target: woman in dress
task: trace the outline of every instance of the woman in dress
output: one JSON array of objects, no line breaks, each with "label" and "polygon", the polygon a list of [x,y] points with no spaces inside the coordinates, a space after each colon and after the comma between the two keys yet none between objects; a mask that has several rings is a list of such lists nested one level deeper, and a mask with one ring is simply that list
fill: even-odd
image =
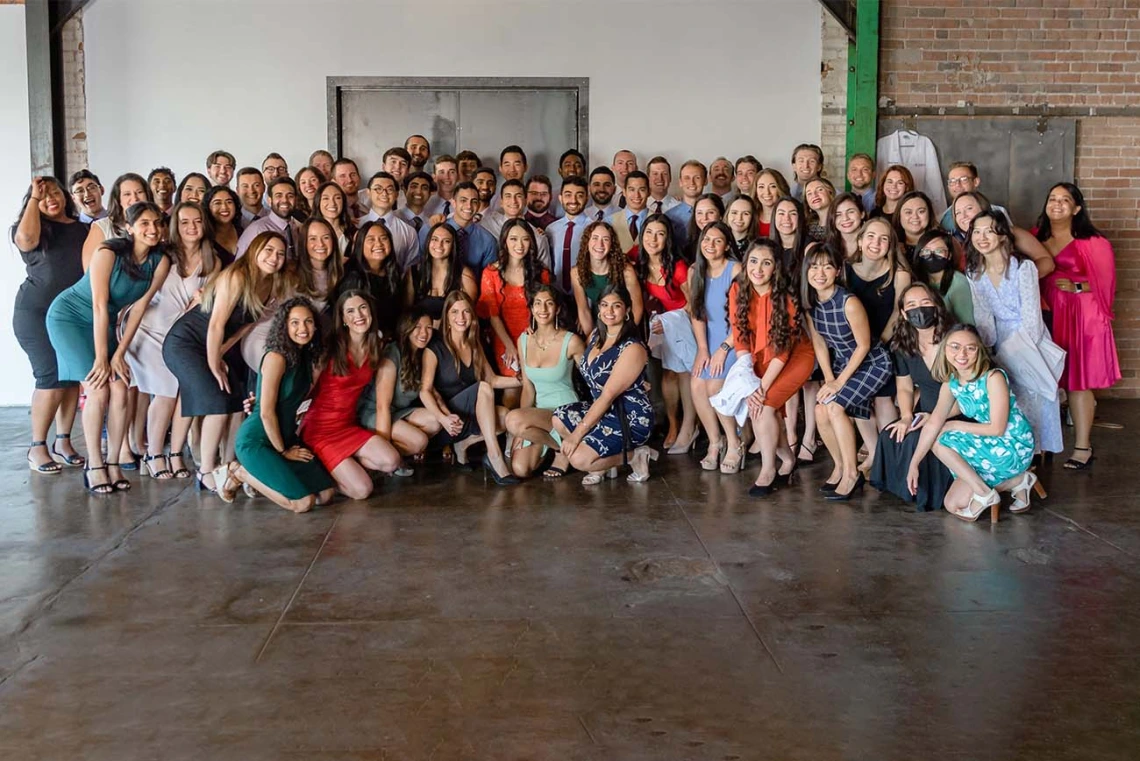
[{"label": "woman in dress", "polygon": [[[523,219],[510,219],[503,226],[500,236],[498,260],[483,270],[480,294],[476,306],[477,316],[489,321],[492,331],[492,356],[498,369],[498,374],[507,377],[516,377],[519,372],[518,339],[527,328],[530,318],[527,302],[527,289],[550,281],[549,272],[541,266],[536,257],[537,245],[532,226]],[[506,389],[502,396],[503,406],[511,410],[518,406],[522,389]]]},{"label": "woman in dress", "polygon": [[[907,482],[912,494],[917,494],[921,481],[921,463],[930,451],[952,472],[955,479],[943,501],[946,510],[961,520],[973,522],[989,509],[992,523],[997,521],[1000,501],[999,491],[1010,491],[1013,497],[1011,512],[1024,512],[1030,508],[1030,494],[1037,477],[1028,470],[1035,450],[1033,430],[1019,408],[1004,371],[995,367],[981,336],[973,326],[958,325],[950,329],[940,344],[934,367],[934,378],[942,382],[938,403],[925,426],[907,472]],[[958,412],[971,420],[950,420]]]},{"label": "woman in dress", "polygon": [[428,311],[437,327],[441,323],[445,300],[454,290],[462,290],[473,304],[478,297],[478,284],[472,270],[466,266],[458,252],[458,240],[454,229],[445,222],[438,222],[431,227],[425,246],[425,250],[419,261],[407,272],[405,304]]},{"label": "woman in dress", "polygon": [[880,217],[891,219],[902,199],[906,194],[915,190],[915,184],[912,173],[905,165],[895,164],[889,166],[880,179],[875,198],[875,207],[868,216],[869,219]]},{"label": "woman in dress", "polygon": [[297,196],[296,205],[292,217],[301,223],[310,217],[316,205],[317,192],[321,184],[325,182],[327,178],[316,167],[306,166],[295,175],[297,186]]},{"label": "woman in dress", "polygon": [[482,464],[498,485],[518,484],[518,479],[511,473],[497,439],[498,434],[505,430],[506,409],[495,405],[494,390],[520,387],[520,379],[499,376],[485,359],[473,302],[464,291],[452,291],[444,301],[442,329],[424,353],[420,397],[423,404],[439,421],[445,441],[453,443],[457,462],[466,464],[465,450],[478,440],[484,441],[487,449]]},{"label": "woman in dress", "polygon": [[700,255],[689,274],[690,319],[697,346],[697,354],[692,370],[691,389],[695,409],[709,440],[709,448],[700,466],[705,470],[718,470],[728,475],[739,472],[743,459],[743,447],[737,434],[735,420],[716,412],[708,399],[720,390],[736,356],[732,342],[728,308],[728,294],[730,286],[741,270],[738,253],[733,247],[731,230],[724,223],[716,222],[705,228],[698,241]]},{"label": "woman in dress", "polygon": [[373,323],[370,297],[362,291],[345,291],[338,297],[334,310],[334,330],[329,342],[327,364],[315,384],[312,402],[303,422],[301,431],[304,441],[335,481],[338,490],[351,499],[364,500],[373,492],[373,482],[368,470],[391,474],[402,468],[402,457],[391,441],[357,423],[357,412],[360,396],[375,380],[383,355],[383,339]]},{"label": "woman in dress", "polygon": [[553,427],[553,414],[558,408],[578,401],[572,378],[573,366],[580,362],[584,351],[584,343],[579,336],[559,326],[560,299],[558,293],[551,285],[543,284],[532,290],[530,298],[531,324],[518,340],[518,354],[520,358],[522,394],[519,408],[508,412],[506,426],[513,439],[511,470],[518,479],[530,476],[542,462],[548,449],[555,450],[554,460],[542,475],[547,478],[561,478],[569,469],[569,461],[560,450],[561,443]]},{"label": "woman in dress", "polygon": [[214,474],[218,467],[232,459],[233,441],[222,443],[231,419],[241,414],[249,370],[241,357],[240,342],[271,303],[277,303],[293,288],[292,275],[285,268],[286,243],[281,234],[267,231],[255,237],[245,255],[231,266],[215,273],[208,281],[199,304],[188,311],[170,328],[162,347],[165,364],[178,380],[182,416],[191,418],[202,417],[197,488],[213,492],[217,490]]},{"label": "woman in dress", "polygon": [[808,211],[807,232],[810,240],[821,242],[828,237],[827,221],[836,193],[834,185],[828,180],[822,177],[818,177],[808,181],[804,187],[804,201]]},{"label": "woman in dress", "polygon": [[[43,474],[58,474],[62,469],[57,457],[69,466],[82,466],[87,460],[77,454],[70,441],[79,398],[79,383],[60,379],[55,351],[48,335],[46,317],[49,306],[60,293],[83,277],[82,248],[88,234],[87,225],[78,222],[74,202],[57,178],[51,177],[35,177],[24,198],[19,219],[11,228],[10,236],[24,262],[27,275],[15,298],[12,323],[14,334],[31,364],[35,381],[31,405],[32,442],[28,452],[30,470]],[[57,439],[50,451],[47,445],[47,435],[54,419]]]},{"label": "woman in dress", "polygon": [[174,196],[173,201],[175,205],[182,203],[196,203],[205,207],[204,198],[213,183],[205,175],[197,172],[191,172],[183,177]]},{"label": "woman in dress", "polygon": [[337,285],[337,294],[350,290],[362,290],[370,295],[374,309],[373,321],[384,337],[395,336],[402,307],[401,292],[402,285],[393,249],[391,231],[378,220],[363,223],[354,238],[351,252],[344,267],[344,272]]},{"label": "woman in dress", "polygon": [[331,225],[336,235],[340,252],[351,250],[352,237],[355,233],[356,229],[351,216],[350,205],[345,193],[335,182],[327,181],[319,186],[316,193],[316,204],[312,211],[312,216],[323,220]]},{"label": "woman in dress", "polygon": [[[969,243],[968,231],[973,219],[981,213],[998,213],[1010,228],[1015,248],[1022,256],[1032,260],[1038,271],[1039,279],[1048,276],[1055,268],[1054,258],[1049,251],[1031,232],[1012,224],[1007,215],[1003,214],[994,208],[986,197],[978,191],[968,191],[955,198],[951,206],[955,224],[954,238],[964,247]],[[966,270],[966,258],[964,248],[957,261],[960,269]]]},{"label": "woman in dress", "polygon": [[1092,223],[1081,190],[1071,183],[1058,183],[1051,188],[1037,224],[1036,234],[1054,258],[1057,268],[1045,281],[1043,294],[1052,312],[1052,335],[1057,344],[1067,352],[1059,386],[1066,391],[1074,426],[1073,456],[1064,464],[1068,470],[1086,469],[1093,460],[1091,433],[1096,404],[1094,390],[1109,388],[1122,378],[1112,326],[1116,285],[1115,257],[1111,244]]},{"label": "woman in dress", "polygon": [[788,182],[778,170],[769,168],[761,171],[757,177],[754,194],[757,205],[756,223],[758,236],[776,238],[776,234],[770,229],[776,205],[782,198],[791,197],[791,191]]},{"label": "woman in dress", "polygon": [[127,173],[118,177],[112,186],[107,211],[107,217],[92,222],[83,249],[83,266],[86,271],[96,250],[107,240],[127,235],[129,223],[126,218],[126,212],[133,204],[145,202],[154,203],[150,187],[142,176],[134,173]]},{"label": "woman in dress", "polygon": [[[865,222],[858,236],[856,253],[846,264],[846,286],[849,292],[859,299],[866,313],[873,344],[889,345],[898,321],[897,298],[911,283],[911,274],[908,266],[902,258],[894,228],[886,218],[877,217]],[[888,423],[897,417],[893,399],[896,389],[891,377],[879,390],[875,397],[874,412],[870,419],[856,423],[869,455],[861,466],[863,471],[868,472],[873,464],[879,431]]]},{"label": "woman in dress", "polygon": [[850,261],[855,255],[858,248],[858,236],[864,222],[864,213],[861,200],[857,194],[847,192],[839,195],[834,201],[830,209],[826,224],[828,229],[828,240],[844,254],[845,261]]},{"label": "woman in dress", "polygon": [[684,258],[687,263],[695,261],[697,254],[697,241],[700,235],[710,223],[722,221],[725,210],[723,199],[716,193],[707,193],[702,195],[695,201],[686,232],[686,244],[684,248]]},{"label": "woman in dress", "polygon": [[903,196],[891,218],[891,222],[903,251],[902,259],[910,266],[914,263],[918,240],[929,231],[940,229],[929,197],[921,191],[912,191]]},{"label": "woman in dress", "polygon": [[[81,381],[87,398],[83,410],[84,436],[88,454],[84,477],[85,489],[94,494],[103,495],[131,489],[117,461],[105,461],[101,451],[101,435],[106,422],[109,457],[119,457],[129,418],[125,403],[131,373],[124,356],[134,336],[145,309],[167,275],[171,264],[161,245],[161,211],[151,202],[134,203],[126,212],[127,237],[105,240],[94,252],[85,276],[55,297],[46,315],[47,332],[55,349],[60,381]],[[116,322],[121,310],[133,306],[122,330],[121,342],[116,340]]]},{"label": "woman in dress", "polygon": [[308,299],[319,317],[326,315],[331,302],[344,273],[344,264],[332,226],[324,220],[312,218],[302,223],[298,236],[300,243],[296,265],[297,283],[297,294]]},{"label": "woman in dress", "polygon": [[806,246],[812,240],[808,234],[805,209],[800,202],[789,195],[778,199],[773,212],[771,229],[773,233],[771,237],[781,246],[781,265],[791,277],[791,282],[796,282]]},{"label": "woman in dress", "polygon": [[[635,267],[645,298],[645,306],[651,318],[650,330],[656,333],[665,332],[661,322],[652,320],[652,316],[685,309],[688,303],[687,295],[689,267],[674,245],[672,226],[665,215],[650,215],[642,226]],[[692,399],[691,372],[678,372],[662,367],[660,388],[668,420],[668,430],[663,446],[669,454],[685,454],[690,450],[697,436],[696,417]],[[682,413],[678,421],[678,405]]]},{"label": "woman in dress", "polygon": [[422,405],[419,394],[422,383],[423,355],[434,334],[432,319],[426,312],[414,308],[401,318],[395,340],[387,345],[378,371],[375,392],[371,394],[368,389],[362,394],[358,409],[360,423],[391,442],[404,455],[420,459],[428,446],[430,438],[442,430],[439,421]]},{"label": "woman in dress", "polygon": [[241,205],[235,192],[229,186],[212,186],[204,195],[200,206],[206,211],[209,232],[215,253],[225,267],[234,262],[238,241],[242,232],[240,211]]},{"label": "woman in dress", "polygon": [[592,400],[588,402],[573,402],[557,408],[554,413],[553,426],[561,441],[561,453],[572,467],[587,473],[582,485],[598,484],[605,476],[616,477],[617,467],[628,462],[633,470],[627,478],[632,482],[643,482],[649,479],[649,461],[657,459],[657,452],[647,446],[654,424],[654,414],[645,373],[648,352],[637,336],[639,330],[632,315],[633,301],[620,284],[610,284],[604,289],[597,302],[597,328],[587,341],[579,369],[589,388]]},{"label": "woman in dress", "polygon": [[581,240],[585,250],[585,257],[580,250],[571,284],[577,312],[578,324],[581,334],[588,335],[594,331],[594,314],[600,294],[610,285],[621,285],[628,291],[632,305],[632,319],[640,326],[644,311],[642,294],[635,270],[618,244],[615,230],[607,222],[591,222],[584,230]]},{"label": "woman in dress", "polygon": [[283,303],[273,320],[265,354],[260,364],[254,406],[238,432],[235,444],[236,460],[216,476],[219,497],[231,503],[239,486],[246,484],[281,507],[296,513],[308,512],[315,505],[327,504],[335,494],[333,481],[315,456],[298,435],[296,418],[299,407],[310,393],[322,354],[323,345],[319,320],[311,303],[305,297],[294,297]]},{"label": "woman in dress", "polygon": [[916,282],[926,283],[937,292],[957,323],[974,324],[973,302],[969,282],[964,274],[956,269],[954,263],[956,244],[951,235],[940,228],[935,228],[923,234],[915,245],[914,274]]},{"label": "woman in dress", "polygon": [[831,244],[815,246],[805,257],[801,279],[801,302],[808,318],[808,326],[818,364],[822,370],[824,381],[817,393],[816,416],[821,436],[834,462],[833,471],[821,489],[829,500],[845,501],[863,488],[864,476],[858,469],[855,425],[850,418],[866,420],[871,416],[873,399],[891,376],[889,355],[872,331],[864,305],[840,284],[844,270],[843,255]]},{"label": "woman in dress", "polygon": [[732,231],[735,244],[740,251],[746,251],[756,237],[756,202],[751,196],[738,196],[727,204],[724,219]]},{"label": "woman in dress", "polygon": [[[978,330],[986,345],[1002,356],[1002,362],[1022,410],[1032,425],[1038,447],[1045,452],[1063,452],[1058,389],[1054,378],[1042,378],[1040,373],[1033,370],[1043,363],[1039,347],[1048,337],[1042,316],[1037,269],[1014,248],[1013,235],[1002,214],[985,211],[973,218],[968,229],[967,270]],[[1004,345],[1009,339],[1015,339],[1008,350]]]},{"label": "woman in dress", "polygon": [[899,295],[899,308],[902,315],[892,341],[894,370],[896,378],[899,418],[883,428],[879,436],[876,458],[868,480],[878,490],[887,491],[910,503],[920,512],[940,510],[953,476],[937,457],[929,455],[920,460],[917,491],[912,494],[905,476],[923,431],[936,407],[941,391],[941,384],[932,374],[941,341],[953,321],[936,290],[925,283],[915,282]]},{"label": "woman in dress", "polygon": [[789,484],[797,462],[780,419],[787,401],[797,394],[811,375],[815,366],[814,352],[790,286],[790,279],[780,264],[780,248],[773,240],[761,238],[756,240],[746,252],[744,267],[729,291],[729,313],[732,319],[734,348],[739,361],[749,361],[761,386],[748,397],[748,410],[762,459],[761,469],[749,493],[756,497],[766,496],[780,485]]},{"label": "woman in dress", "polygon": [[[151,477],[158,479],[186,478],[191,475],[184,462],[184,452],[191,421],[178,410],[179,382],[167,367],[163,357],[163,344],[170,329],[186,311],[197,304],[208,277],[222,267],[208,238],[208,224],[200,205],[182,202],[173,208],[170,220],[167,253],[171,261],[171,268],[154,299],[147,305],[137,332],[127,351],[127,361],[132,373],[131,382],[145,398],[151,396],[144,420],[145,431],[135,430],[135,440],[148,442],[143,464]],[[164,454],[167,432],[171,433],[169,461]]]}]

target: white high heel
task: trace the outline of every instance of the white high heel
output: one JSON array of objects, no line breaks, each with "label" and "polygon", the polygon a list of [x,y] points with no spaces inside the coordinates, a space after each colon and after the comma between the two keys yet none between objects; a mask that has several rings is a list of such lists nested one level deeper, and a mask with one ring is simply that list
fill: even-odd
[{"label": "white high heel", "polygon": [[722,438],[715,449],[710,445],[705,458],[700,461],[700,465],[703,470],[710,471],[714,471],[718,470],[721,459],[726,451],[727,443],[726,439]]},{"label": "white high heel", "polygon": [[582,481],[582,485],[587,486],[595,485],[600,483],[605,479],[615,479],[619,476],[616,466],[603,472],[592,472],[583,477]]},{"label": "white high heel", "polygon": [[990,489],[988,493],[981,495],[974,493],[966,507],[957,512],[951,512],[955,517],[968,522],[974,522],[989,509],[991,514],[991,523],[997,523],[1000,503],[1000,496],[996,490]]},{"label": "white high heel", "polygon": [[640,446],[634,452],[631,461],[632,472],[627,476],[627,480],[634,483],[642,483],[650,479],[649,468],[649,462],[658,460],[659,452],[647,446]]},{"label": "white high heel", "polygon": [[[1032,494],[1032,490],[1038,481],[1037,476],[1031,471],[1026,471],[1017,485],[1012,489],[1013,501],[1009,508],[1010,512],[1015,513],[1020,513],[1028,511],[1031,506],[1030,502]],[[1020,493],[1024,493],[1025,497],[1024,500],[1016,496]]]}]

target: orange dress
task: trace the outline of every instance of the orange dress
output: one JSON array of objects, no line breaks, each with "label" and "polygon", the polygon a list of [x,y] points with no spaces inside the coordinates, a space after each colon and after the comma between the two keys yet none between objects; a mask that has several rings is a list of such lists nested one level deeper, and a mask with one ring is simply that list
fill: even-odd
[{"label": "orange dress", "polygon": [[[735,351],[746,351],[752,354],[754,374],[761,379],[774,358],[783,361],[784,365],[776,379],[766,391],[764,405],[781,411],[786,402],[799,390],[810,377],[815,365],[815,356],[811,342],[806,336],[797,339],[789,351],[777,352],[769,340],[772,310],[771,294],[759,295],[753,293],[749,307],[748,321],[751,332],[751,341],[745,342],[736,327],[738,285],[734,283],[729,292],[729,312]],[[795,308],[790,297],[785,295],[788,302],[789,315],[794,318]]]},{"label": "orange dress", "polygon": [[[518,337],[527,329],[531,317],[527,302],[527,290],[525,286],[517,286],[504,283],[502,276],[496,264],[485,268],[482,272],[480,294],[476,307],[477,316],[484,320],[496,316],[502,319],[513,344],[517,343]],[[496,331],[491,331],[494,360],[501,376],[517,377],[517,370],[507,366],[503,360],[505,346]],[[547,285],[550,281],[549,272],[543,269],[540,276],[541,282]]]}]

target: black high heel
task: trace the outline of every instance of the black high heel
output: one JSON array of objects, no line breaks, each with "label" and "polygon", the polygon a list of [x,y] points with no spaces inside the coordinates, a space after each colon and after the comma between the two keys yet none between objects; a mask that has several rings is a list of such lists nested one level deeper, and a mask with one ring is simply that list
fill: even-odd
[{"label": "black high heel", "polygon": [[496,485],[501,486],[515,485],[521,482],[519,478],[509,473],[505,476],[500,476],[495,469],[491,462],[488,454],[484,454],[482,460],[482,464],[485,471],[491,475]]},{"label": "black high heel", "polygon": [[826,499],[830,501],[849,501],[854,494],[861,493],[865,483],[865,479],[861,471],[859,475],[850,491],[845,494],[837,491],[827,495]]},{"label": "black high heel", "polygon": [[832,494],[836,492],[839,483],[826,482],[818,488],[819,492],[826,495]]},{"label": "black high heel", "polygon": [[[78,454],[70,455],[66,455],[57,451],[55,443],[50,450],[52,457],[62,460],[63,464],[69,467],[80,467],[86,464],[86,459],[82,456]],[[55,438],[56,442],[63,440],[70,440],[70,434],[57,434]]]},{"label": "black high heel", "polygon": [[[119,478],[111,483],[115,491],[129,491],[131,488],[131,482],[124,477]],[[107,462],[104,467],[118,467],[121,472],[124,468],[118,463],[114,463]]]},{"label": "black high heel", "polygon": [[111,482],[95,485],[91,485],[89,473],[97,471],[107,471],[107,465],[95,467],[85,467],[83,473],[83,481],[84,487],[89,493],[101,496],[107,496],[113,494],[115,490],[114,486]]},{"label": "black high heel", "polygon": [[1088,451],[1090,454],[1087,460],[1083,462],[1070,457],[1063,465],[1064,470],[1076,471],[1085,470],[1091,467],[1095,459],[1094,448],[1091,445],[1086,448],[1074,447],[1073,451]]}]

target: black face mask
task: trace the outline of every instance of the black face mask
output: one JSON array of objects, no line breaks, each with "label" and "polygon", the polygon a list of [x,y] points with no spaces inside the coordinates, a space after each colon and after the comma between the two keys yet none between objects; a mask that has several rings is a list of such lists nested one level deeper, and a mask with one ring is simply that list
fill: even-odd
[{"label": "black face mask", "polygon": [[911,309],[905,312],[906,318],[911,325],[918,329],[926,329],[936,326],[938,319],[938,308],[934,306],[920,306]]},{"label": "black face mask", "polygon": [[932,274],[940,273],[946,270],[950,263],[950,259],[938,256],[922,256],[919,259],[927,271]]}]

